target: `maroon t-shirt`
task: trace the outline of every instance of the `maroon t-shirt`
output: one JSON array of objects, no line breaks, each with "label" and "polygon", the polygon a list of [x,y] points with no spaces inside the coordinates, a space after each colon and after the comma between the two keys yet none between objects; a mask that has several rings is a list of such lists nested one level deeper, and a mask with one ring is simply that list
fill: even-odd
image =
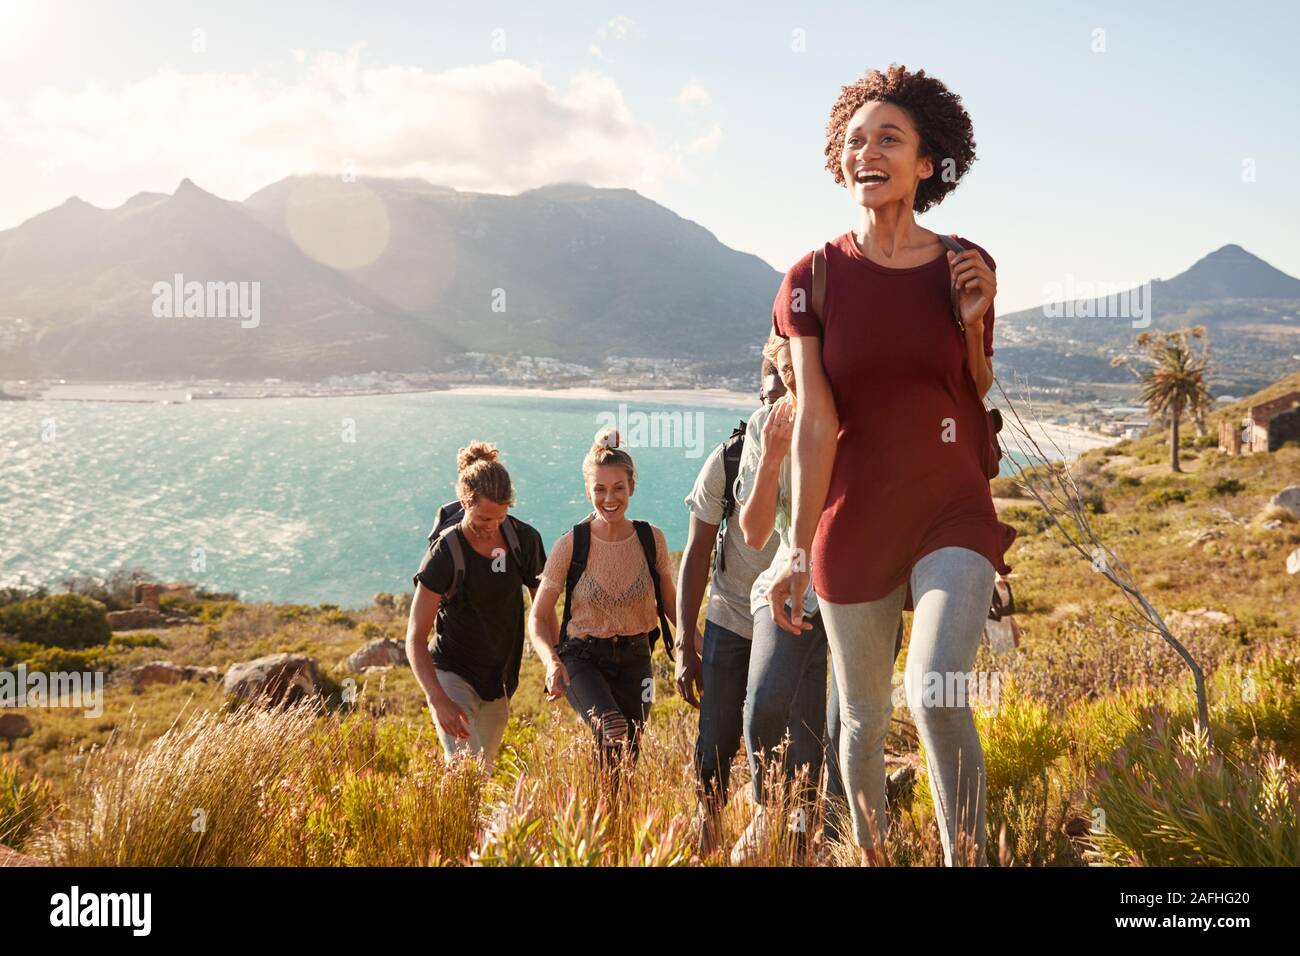
[{"label": "maroon t-shirt", "polygon": [[[788,271],[774,303],[773,327],[781,337],[820,337],[823,359],[839,418],[838,442],[826,503],[812,548],[812,584],[817,595],[838,604],[878,600],[909,580],[912,567],[927,553],[948,546],[961,546],[982,554],[1003,575],[1011,571],[1003,558],[1017,531],[998,520],[978,450],[986,439],[986,414],[967,367],[964,336],[958,332],[952,311],[946,250],[928,264],[910,268],[888,268],[866,259],[849,232],[824,245],[827,278],[822,319],[811,309],[811,251]],[[984,354],[992,356],[994,313],[991,305],[984,319]],[[960,238],[963,247],[977,249],[992,270],[996,264],[980,246]],[[905,609],[913,610],[909,583]]]}]

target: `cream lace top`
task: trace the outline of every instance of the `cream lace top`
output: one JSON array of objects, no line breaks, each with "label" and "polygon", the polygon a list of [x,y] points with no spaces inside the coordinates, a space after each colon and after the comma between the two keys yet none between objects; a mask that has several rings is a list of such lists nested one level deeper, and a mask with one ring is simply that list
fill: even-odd
[{"label": "cream lace top", "polygon": [[[593,533],[586,568],[576,587],[572,602],[569,635],[573,637],[607,637],[645,633],[659,627],[653,587],[638,537],[634,532],[622,541],[612,542],[602,540]],[[563,594],[573,547],[573,534],[570,530],[559,539],[549,554],[540,580],[555,587]],[[661,581],[676,578],[662,529],[651,525],[656,545],[657,568]]]}]

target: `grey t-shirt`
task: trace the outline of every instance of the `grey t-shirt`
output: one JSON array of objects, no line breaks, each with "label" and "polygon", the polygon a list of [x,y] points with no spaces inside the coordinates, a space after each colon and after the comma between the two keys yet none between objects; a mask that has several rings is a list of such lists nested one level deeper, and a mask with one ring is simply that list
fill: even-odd
[{"label": "grey t-shirt", "polygon": [[[730,527],[724,537],[725,572],[715,569],[708,597],[706,619],[747,639],[752,639],[753,622],[750,607],[750,594],[755,577],[771,563],[777,547],[777,538],[774,533],[762,549],[756,550],[747,545],[739,525],[739,503],[729,519]],[[725,480],[725,467],[722,451],[724,446],[718,445],[705,462],[685,503],[691,513],[702,521],[715,525],[722,521]]]},{"label": "grey t-shirt", "polygon": [[[792,473],[791,456],[788,452],[782,462],[778,484],[774,535],[770,543],[778,541],[772,560],[755,578],[750,595],[751,614],[768,603],[767,594],[780,571],[785,568],[791,554],[792,490]],[[766,405],[755,411],[749,420],[736,486],[737,510],[753,491],[761,458],[763,428],[775,405]],[[804,614],[809,617],[818,611],[817,598],[810,584],[805,593]]]}]

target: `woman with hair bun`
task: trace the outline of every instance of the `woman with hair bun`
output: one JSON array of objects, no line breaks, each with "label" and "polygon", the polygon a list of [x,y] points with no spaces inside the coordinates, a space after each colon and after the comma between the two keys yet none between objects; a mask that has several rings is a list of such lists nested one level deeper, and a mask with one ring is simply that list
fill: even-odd
[{"label": "woman with hair bun", "polygon": [[[541,537],[533,527],[507,513],[515,498],[512,482],[495,445],[477,440],[457,453],[456,502],[442,509],[427,552],[413,579],[415,591],[408,622],[405,653],[425,694],[447,759],[464,750],[483,757],[488,770],[493,766],[509,716],[509,701],[518,684],[524,637],[523,588],[536,595],[538,577],[546,558]],[[436,621],[437,631],[432,648],[425,642]]]},{"label": "woman with hair bun", "polygon": [[[549,701],[564,696],[593,731],[603,767],[614,765],[626,754],[634,760],[655,693],[651,659],[654,640],[662,635],[667,651],[672,642],[665,619],[675,622],[675,576],[663,530],[646,522],[629,520],[626,512],[636,484],[635,466],[615,429],[600,431],[582,466],[587,496],[595,512],[557,540],[545,565],[531,611],[531,641],[546,670],[545,688]],[[567,592],[563,624],[556,619],[556,608],[561,592]]]}]

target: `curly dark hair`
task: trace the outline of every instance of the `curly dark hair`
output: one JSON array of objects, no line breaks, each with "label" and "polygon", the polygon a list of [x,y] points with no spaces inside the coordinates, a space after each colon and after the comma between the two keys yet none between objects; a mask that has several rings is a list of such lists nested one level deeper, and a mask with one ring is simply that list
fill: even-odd
[{"label": "curly dark hair", "polygon": [[[919,155],[929,157],[935,165],[934,175],[920,181],[913,206],[914,212],[921,213],[938,203],[957,186],[976,158],[972,122],[958,95],[923,70],[909,72],[904,65],[891,64],[887,71],[872,70],[851,85],[844,86],[832,110],[827,127],[826,166],[839,184],[845,185],[840,162],[848,121],[865,103],[876,101],[888,102],[903,108],[910,116],[920,135]],[[943,175],[943,161],[952,159],[955,175],[948,182]]]}]

